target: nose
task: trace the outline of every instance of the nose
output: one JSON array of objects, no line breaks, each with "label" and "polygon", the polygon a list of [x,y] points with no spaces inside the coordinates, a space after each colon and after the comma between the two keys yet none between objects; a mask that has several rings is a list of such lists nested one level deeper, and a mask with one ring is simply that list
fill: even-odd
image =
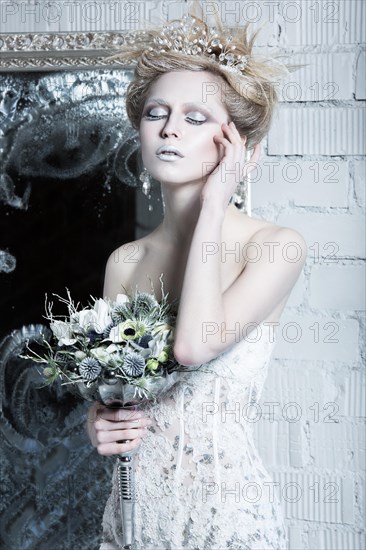
[{"label": "nose", "polygon": [[164,138],[172,135],[178,138],[182,137],[181,136],[181,132],[178,127],[177,123],[177,119],[172,118],[174,117],[169,117],[166,122],[162,130],[162,135]]}]

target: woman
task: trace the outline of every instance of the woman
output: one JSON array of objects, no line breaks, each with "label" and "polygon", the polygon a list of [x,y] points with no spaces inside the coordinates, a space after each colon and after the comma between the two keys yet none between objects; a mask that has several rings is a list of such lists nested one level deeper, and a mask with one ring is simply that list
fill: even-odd
[{"label": "woman", "polygon": [[[202,51],[195,54],[190,46],[173,51],[172,44],[182,44],[176,37],[176,27],[171,26],[163,33],[146,36],[140,48],[124,55],[125,59],[138,58],[135,76],[127,91],[127,114],[140,135],[142,159],[148,173],[161,183],[165,219],[152,233],[115,251],[107,261],[103,294],[113,300],[123,289],[151,292],[151,279],[159,300],[159,276],[163,273],[164,288],[170,298],[179,300],[174,355],[181,364],[191,367],[162,401],[139,412],[111,411],[97,404],[90,411],[89,434],[100,455],[113,455],[139,447],[136,469],[135,548],[280,549],[287,547],[286,533],[271,479],[262,464],[253,443],[247,405],[259,399],[272,349],[270,323],[278,321],[305,261],[306,245],[301,235],[294,230],[245,215],[229,202],[239,183],[259,159],[261,138],[268,132],[275,101],[273,77],[279,74],[279,66],[255,61],[245,28],[236,42],[234,64],[228,65],[220,56],[225,32],[218,20],[219,42],[203,43]],[[121,540],[117,483],[114,476],[112,493],[104,514],[103,550],[119,548]],[[208,28],[197,16],[194,21],[186,17],[178,32],[187,37],[208,36]],[[158,52],[151,45],[160,43],[156,36],[172,38],[164,43],[165,50]],[[290,245],[297,251],[297,261],[283,253]],[[249,163],[245,161],[247,147],[254,149]]]}]

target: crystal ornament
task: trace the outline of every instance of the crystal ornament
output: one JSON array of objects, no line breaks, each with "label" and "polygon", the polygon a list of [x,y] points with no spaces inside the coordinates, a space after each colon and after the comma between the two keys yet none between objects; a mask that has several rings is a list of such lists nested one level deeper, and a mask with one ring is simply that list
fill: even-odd
[{"label": "crystal ornament", "polygon": [[147,197],[150,193],[151,187],[151,179],[150,175],[146,169],[145,167],[139,177],[139,178],[143,185],[142,186],[142,191]]},{"label": "crystal ornament", "polygon": [[[171,51],[175,52],[179,52],[186,55],[202,55],[207,57],[218,63],[222,68],[241,76],[248,62],[249,56],[235,53],[236,46],[232,44],[233,36],[227,33],[223,33],[219,34],[216,27],[209,27],[192,16],[185,14],[180,21],[173,21],[169,24],[164,25],[158,34],[152,37],[152,44],[147,46],[147,50],[159,53],[163,53]],[[137,32],[135,36],[137,43],[141,35],[142,42],[146,41],[146,32],[141,33]]]}]

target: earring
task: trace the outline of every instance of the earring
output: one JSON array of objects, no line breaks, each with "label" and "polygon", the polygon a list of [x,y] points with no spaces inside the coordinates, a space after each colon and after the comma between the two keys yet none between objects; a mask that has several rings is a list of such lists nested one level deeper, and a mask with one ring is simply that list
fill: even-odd
[{"label": "earring", "polygon": [[149,195],[151,187],[151,177],[149,173],[145,167],[144,167],[139,177],[140,181],[143,183],[142,188],[142,192],[147,196]]},{"label": "earring", "polygon": [[232,197],[232,201],[239,210],[243,212],[247,212],[248,210],[248,185],[247,178],[243,179],[245,180],[240,181],[240,182],[237,187],[235,192]]},{"label": "earring", "polygon": [[151,196],[150,192],[151,188],[151,176],[145,167],[144,167],[142,172],[140,174],[139,179],[142,183],[142,191],[144,195],[148,197],[149,201],[148,208],[149,211],[153,211],[153,207],[150,201],[151,200]]}]

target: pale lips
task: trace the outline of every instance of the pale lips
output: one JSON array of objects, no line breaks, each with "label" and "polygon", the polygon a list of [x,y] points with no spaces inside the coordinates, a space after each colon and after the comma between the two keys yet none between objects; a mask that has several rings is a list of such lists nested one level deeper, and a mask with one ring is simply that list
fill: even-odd
[{"label": "pale lips", "polygon": [[183,156],[181,152],[176,148],[175,147],[170,145],[160,147],[155,154],[160,158],[164,160],[171,160],[179,158],[183,158]]}]

